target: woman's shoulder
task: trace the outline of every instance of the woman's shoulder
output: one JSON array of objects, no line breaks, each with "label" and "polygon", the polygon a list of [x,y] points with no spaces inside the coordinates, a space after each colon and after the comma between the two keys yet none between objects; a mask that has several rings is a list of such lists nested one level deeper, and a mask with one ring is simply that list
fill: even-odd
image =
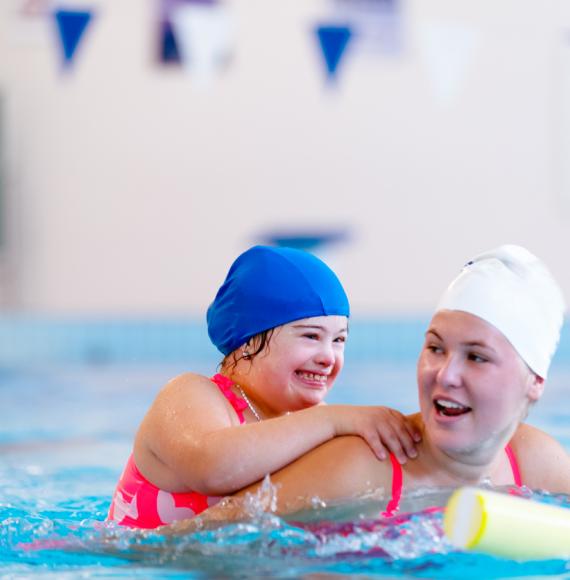
[{"label": "woman's shoulder", "polygon": [[354,435],[348,435],[333,438],[314,449],[298,459],[296,463],[302,470],[312,471],[318,464],[320,473],[332,476],[337,480],[347,477],[351,480],[360,478],[363,474],[370,473],[376,474],[384,471],[383,467],[390,467],[390,460],[382,461],[378,460],[369,446],[361,437]]},{"label": "woman's shoulder", "polygon": [[564,447],[554,438],[540,429],[527,424],[521,424],[518,428],[510,442],[511,447],[516,457],[520,469],[523,482],[527,487],[534,489],[540,489],[552,492],[570,493],[570,457]]},{"label": "woman's shoulder", "polygon": [[282,489],[277,497],[281,512],[291,512],[311,504],[307,498],[319,498],[326,501],[353,498],[371,492],[391,489],[391,460],[379,461],[366,442],[358,436],[343,436],[332,439],[306,454],[283,469],[272,475],[271,479]]},{"label": "woman's shoulder", "polygon": [[522,422],[517,429],[510,442],[511,448],[519,455],[526,455],[533,456],[537,454],[541,454],[544,450],[557,449],[563,450],[562,445],[554,438],[545,432],[538,428]]}]

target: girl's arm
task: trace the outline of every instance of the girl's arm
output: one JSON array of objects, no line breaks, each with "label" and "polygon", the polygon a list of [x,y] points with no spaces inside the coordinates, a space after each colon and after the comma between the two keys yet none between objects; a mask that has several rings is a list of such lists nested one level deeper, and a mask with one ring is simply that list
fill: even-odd
[{"label": "girl's arm", "polygon": [[[360,437],[338,437],[316,448],[281,470],[271,475],[270,481],[273,486],[275,502],[265,507],[280,515],[292,514],[324,503],[353,499],[373,491],[377,499],[386,499],[390,497],[392,478],[391,463],[377,461],[368,445]],[[194,518],[180,521],[160,529],[165,534],[181,534],[196,531],[219,523],[244,519],[251,516],[243,499],[246,494],[265,494],[261,489],[267,482],[257,482],[220,502]]]},{"label": "girl's arm", "polygon": [[415,451],[412,436],[413,430],[399,413],[382,407],[318,406],[260,422],[240,425],[230,404],[208,378],[193,374],[185,374],[173,380],[161,391],[144,420],[135,441],[135,461],[142,474],[157,486],[168,491],[179,492],[193,490],[210,495],[224,495],[232,493],[263,478],[266,474],[275,472],[321,444],[339,435],[356,434],[365,439],[379,458],[386,457],[385,445],[404,462],[406,452],[412,457]]},{"label": "girl's arm", "polygon": [[530,488],[543,490],[553,493],[561,493],[570,494],[570,456],[560,443],[544,432],[527,424],[521,424],[510,443],[519,463],[523,484]]},{"label": "girl's arm", "polygon": [[[271,474],[271,483],[276,487],[276,497],[275,512],[279,514],[288,514],[312,507],[316,504],[352,499],[372,492],[384,497],[390,497],[392,477],[391,463],[377,461],[369,446],[359,437],[337,437],[321,445],[275,473]],[[247,493],[256,492],[263,483],[257,483],[238,492],[235,496],[242,497]]]}]

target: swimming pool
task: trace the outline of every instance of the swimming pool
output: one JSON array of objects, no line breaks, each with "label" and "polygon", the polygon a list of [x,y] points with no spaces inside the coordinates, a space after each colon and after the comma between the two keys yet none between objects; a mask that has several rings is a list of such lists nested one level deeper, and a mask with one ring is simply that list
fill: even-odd
[{"label": "swimming pool", "polygon": [[[0,578],[27,578],[32,575],[47,578],[181,578],[270,576],[288,578],[334,575],[359,575],[367,577],[486,578],[527,577],[570,578],[570,561],[517,562],[454,552],[440,533],[441,514],[419,512],[397,524],[386,525],[378,521],[355,520],[339,524],[294,526],[272,516],[263,516],[246,525],[238,524],[170,540],[152,534],[144,539],[127,531],[102,526],[116,481],[130,450],[134,430],[158,389],[169,377],[188,369],[212,373],[216,359],[203,353],[197,361],[183,353],[188,362],[149,358],[135,362],[102,356],[99,348],[98,356],[52,361],[47,356],[34,366],[6,364],[0,372]],[[372,330],[365,325],[353,331],[357,352],[348,352],[348,364],[328,401],[362,404],[383,403],[409,412],[416,409],[414,353],[377,357],[357,345],[371,342],[362,338]],[[570,450],[570,368],[561,359],[554,365],[545,396],[531,413],[530,422],[551,432]],[[541,496],[542,500],[570,506],[568,498]],[[385,354],[394,346],[379,345]]]}]

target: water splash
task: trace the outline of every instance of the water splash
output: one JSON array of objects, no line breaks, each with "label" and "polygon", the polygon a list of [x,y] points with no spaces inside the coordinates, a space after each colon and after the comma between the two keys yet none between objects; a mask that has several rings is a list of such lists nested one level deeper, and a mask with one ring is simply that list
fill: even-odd
[{"label": "water splash", "polygon": [[[178,578],[181,570],[202,576],[233,577],[264,576],[297,577],[314,573],[381,575],[450,578],[481,578],[547,575],[568,578],[568,561],[518,563],[454,551],[442,533],[442,511],[427,506],[444,505],[451,490],[421,490],[407,496],[402,515],[389,519],[373,517],[381,511],[382,503],[378,497],[363,497],[342,504],[326,503],[315,497],[315,509],[307,516],[286,520],[271,513],[275,506],[275,489],[268,480],[256,494],[246,496],[239,507],[246,512],[245,520],[207,525],[198,521],[194,529],[180,535],[166,535],[153,531],[130,530],[105,521],[110,495],[91,494],[93,479],[114,481],[114,474],[84,469],[52,472],[26,468],[0,472],[3,495],[0,505],[0,562],[9,573],[28,575],[40,568],[62,578],[74,569],[89,578],[93,567],[117,576],[122,569],[128,578],[135,572],[149,578]],[[570,508],[569,496],[526,490],[522,493],[531,499]],[[76,494],[72,499],[66,496],[71,480]]]}]

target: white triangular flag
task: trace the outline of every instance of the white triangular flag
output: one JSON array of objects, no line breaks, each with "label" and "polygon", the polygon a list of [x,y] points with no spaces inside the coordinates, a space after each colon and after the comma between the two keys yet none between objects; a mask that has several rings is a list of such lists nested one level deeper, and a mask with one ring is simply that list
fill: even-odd
[{"label": "white triangular flag", "polygon": [[436,99],[441,105],[449,105],[459,96],[469,75],[470,70],[473,64],[477,44],[477,34],[474,28],[466,25],[454,23],[433,22],[424,25],[420,38],[422,58]]},{"label": "white triangular flag", "polygon": [[180,4],[172,10],[171,19],[174,34],[182,63],[185,68],[190,71],[198,83],[204,84],[212,78],[215,72],[229,60],[233,46],[233,27],[229,12],[225,5],[218,4]]}]

